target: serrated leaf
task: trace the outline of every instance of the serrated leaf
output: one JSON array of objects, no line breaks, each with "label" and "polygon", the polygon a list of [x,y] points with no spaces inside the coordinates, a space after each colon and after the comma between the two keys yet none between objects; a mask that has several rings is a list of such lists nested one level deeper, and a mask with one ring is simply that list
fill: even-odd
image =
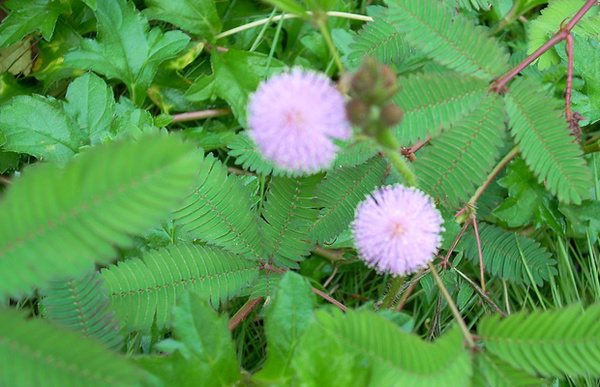
[{"label": "serrated leaf", "polygon": [[509,196],[492,212],[494,216],[505,222],[511,227],[518,227],[525,226],[533,222],[536,228],[548,226],[559,233],[564,234],[565,230],[565,223],[558,210],[558,203],[537,180],[522,159],[517,159],[511,163],[505,176],[498,181],[499,185],[507,189]]},{"label": "serrated leaf", "polygon": [[233,342],[229,333],[227,315],[219,316],[213,309],[210,304],[195,293],[185,292],[179,299],[173,313],[173,320],[172,337],[157,344],[157,348],[169,355],[138,359],[138,363],[152,373],[166,385],[173,386],[201,386],[214,387],[234,385],[241,377]]},{"label": "serrated leaf", "polygon": [[60,15],[62,8],[61,2],[53,0],[12,0],[5,3],[6,7],[12,10],[0,25],[0,47],[7,47],[17,42],[26,35],[35,31],[39,31],[45,40],[49,41],[52,37],[58,16]]},{"label": "serrated leaf", "polygon": [[221,31],[222,25],[216,7],[215,1],[211,0],[146,0],[145,2],[148,8],[144,10],[144,14],[151,20],[163,20],[173,24],[178,27],[189,32],[194,35],[205,38],[214,36]]},{"label": "serrated leaf", "polygon": [[10,103],[3,106],[0,111],[0,125],[7,139],[3,147],[5,150],[29,154],[46,160],[64,164],[88,142],[84,132],[79,130],[72,119],[65,112],[61,102],[51,97],[44,97],[37,95],[30,96],[19,96],[13,99]]},{"label": "serrated leaf", "polygon": [[[216,52],[211,55],[211,61],[213,69],[213,74],[210,86],[215,95],[223,99],[231,106],[234,116],[244,127],[246,123],[246,109],[249,95],[256,90],[260,82],[264,80],[269,76],[285,70],[285,64],[277,59],[271,59],[265,54],[253,52],[247,52],[233,49],[229,49],[227,52],[221,53]],[[207,88],[206,77],[200,77],[197,83],[193,84],[186,94],[187,98],[193,101],[207,98],[204,88]],[[267,63],[271,64],[267,68]]]},{"label": "serrated leaf", "polygon": [[104,137],[110,134],[110,126],[113,118],[115,102],[112,89],[110,89],[102,79],[92,73],[88,73],[78,78],[69,85],[66,96],[66,102],[64,105],[65,112],[71,116],[77,123],[80,130],[89,138],[89,142],[92,146],[101,143]]},{"label": "serrated leaf", "polygon": [[278,284],[273,303],[268,307],[265,318],[265,329],[267,337],[267,362],[260,372],[255,376],[258,380],[275,381],[285,385],[292,375],[291,363],[297,347],[312,318],[313,310],[316,306],[316,300],[307,280],[300,275],[288,270]]},{"label": "serrated leaf", "polygon": [[519,369],[515,368],[498,357],[486,352],[475,353],[474,364],[473,387],[540,387],[548,385],[547,381],[536,376],[528,373]]},{"label": "serrated leaf", "polygon": [[141,373],[126,359],[118,356],[96,341],[85,337],[79,333],[55,326],[38,319],[25,319],[24,315],[15,311],[0,309],[0,381],[0,385],[15,387],[42,386],[51,382],[55,385],[68,387],[87,386],[129,386],[142,382]]},{"label": "serrated leaf", "polygon": [[142,105],[146,97],[146,92],[162,62],[173,57],[183,49],[189,41],[189,37],[179,31],[171,31],[164,33],[157,28],[149,29],[148,21],[135,9],[134,3],[123,0],[100,1],[95,12],[98,23],[98,40],[86,39],[82,41],[81,47],[69,53],[65,57],[66,63],[79,68],[93,70],[111,78],[121,79],[127,86],[131,98],[137,106]]},{"label": "serrated leaf", "polygon": [[117,142],[92,148],[75,159],[63,169],[54,164],[41,164],[24,171],[22,176],[15,180],[0,202],[2,217],[0,224],[0,298],[7,296],[19,297],[29,293],[36,287],[43,287],[47,281],[71,278],[89,271],[95,262],[106,264],[114,257],[115,246],[128,246],[131,242],[131,234],[139,233],[152,226],[176,207],[192,188],[197,171],[198,160],[194,146],[183,144],[177,136],[164,134],[143,135],[137,141]]}]

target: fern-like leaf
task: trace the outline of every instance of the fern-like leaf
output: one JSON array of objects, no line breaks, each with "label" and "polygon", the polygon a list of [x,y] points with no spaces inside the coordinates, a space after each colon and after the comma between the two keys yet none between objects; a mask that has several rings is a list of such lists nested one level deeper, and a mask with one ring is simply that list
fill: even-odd
[{"label": "fern-like leaf", "polygon": [[444,132],[420,153],[419,157],[414,164],[422,188],[431,195],[446,201],[453,207],[460,207],[484,180],[499,156],[499,150],[503,145],[506,137],[505,126],[505,114],[500,98],[486,98],[482,105],[477,111],[466,117],[449,130]]},{"label": "fern-like leaf", "polygon": [[272,297],[276,289],[279,282],[283,276],[283,274],[274,272],[271,272],[268,274],[261,273],[261,275],[251,286],[245,294],[248,294],[250,299],[261,297],[266,297],[264,298]]},{"label": "fern-like leaf", "polygon": [[107,287],[112,309],[116,311],[116,317],[129,330],[149,331],[154,319],[158,329],[169,327],[171,323],[172,308],[180,294],[189,289],[216,304],[237,295],[258,277],[259,270],[256,264],[247,260],[242,257],[215,247],[201,246],[185,243],[171,246],[144,254],[141,259],[129,259],[102,271],[101,275]]},{"label": "fern-like leaf", "polygon": [[483,352],[475,354],[474,363],[474,371],[472,387],[540,387],[548,385],[547,381],[512,366],[496,356]]},{"label": "fern-like leaf", "polygon": [[44,297],[42,304],[49,319],[72,330],[79,331],[86,337],[93,337],[104,343],[107,347],[116,350],[121,347],[123,338],[119,333],[120,328],[117,321],[113,317],[114,312],[109,312],[109,302],[106,291],[97,271],[95,271],[79,278],[62,281],[51,281],[43,293]]},{"label": "fern-like leaf", "polygon": [[192,144],[183,144],[178,136],[164,133],[142,136],[135,141],[113,143],[93,148],[73,160],[64,170],[53,164],[39,165],[25,171],[24,176],[16,180],[0,203],[2,218],[0,225],[0,298],[7,295],[18,297],[31,292],[34,287],[43,285],[46,281],[72,278],[91,270],[94,262],[107,263],[114,253],[114,245],[127,246],[132,239],[128,235],[143,232],[169,213],[192,190],[198,159]]},{"label": "fern-like leaf", "polygon": [[511,85],[511,90],[505,97],[512,135],[520,147],[520,151],[526,163],[536,176],[539,182],[543,182],[547,189],[562,202],[580,204],[582,200],[588,198],[592,180],[590,171],[583,158],[583,154],[576,141],[575,137],[571,136],[567,125],[556,105],[552,96],[547,92],[543,92],[541,85],[525,78],[520,78]]},{"label": "fern-like leaf", "polygon": [[600,311],[600,305],[595,305],[582,312],[581,306],[576,305],[564,309],[548,311],[522,312],[501,320],[498,316],[485,317],[480,321],[478,332],[484,343],[487,350],[512,366],[532,374],[539,374],[547,377],[582,376],[600,376]]},{"label": "fern-like leaf", "polygon": [[484,27],[475,25],[474,22],[461,14],[457,14],[437,0],[389,0],[389,17],[392,24],[410,45],[423,52],[431,59],[463,75],[470,75],[484,80],[489,81],[508,70],[508,55],[504,49],[495,39],[488,36],[488,32]]},{"label": "fern-like leaf", "polygon": [[259,174],[271,174],[275,176],[290,176],[288,177],[298,176],[298,173],[290,172],[281,169],[273,162],[264,158],[258,149],[254,141],[245,133],[241,132],[235,136],[232,142],[228,144],[229,151],[228,155],[235,158],[235,163],[239,165],[243,168]]},{"label": "fern-like leaf", "polygon": [[141,374],[124,358],[120,358],[95,340],[84,337],[81,333],[54,326],[39,319],[25,320],[22,314],[12,310],[0,310],[0,381],[0,385],[13,387],[42,386],[52,385],[69,387],[88,386],[130,386],[141,381]]},{"label": "fern-like leaf", "polygon": [[372,191],[384,182],[387,168],[387,164],[385,160],[378,156],[365,163],[355,167],[336,169],[328,173],[318,188],[316,206],[322,209],[316,221],[311,226],[309,230],[310,239],[319,243],[329,240],[337,236],[346,229],[354,217],[356,206]]},{"label": "fern-like leaf", "polygon": [[386,11],[382,11],[374,16],[374,21],[366,23],[363,27],[354,37],[354,41],[349,47],[352,51],[348,56],[348,60],[360,62],[363,57],[368,56],[375,57],[380,62],[386,64],[391,64],[399,62],[403,62],[415,54],[415,50],[410,47],[402,38],[400,33],[390,24]]},{"label": "fern-like leaf", "polygon": [[265,258],[259,229],[258,216],[252,208],[252,201],[249,193],[243,186],[239,178],[235,176],[227,176],[227,170],[218,159],[209,154],[202,160],[196,189],[185,201],[182,207],[174,213],[174,218],[190,236],[204,242],[222,247],[235,253],[242,254],[251,259],[258,260]]},{"label": "fern-like leaf", "polygon": [[476,78],[450,73],[439,74],[413,75],[406,78],[400,78],[398,82],[401,88],[394,98],[394,102],[401,108],[404,113],[403,119],[396,129],[397,136],[402,144],[409,145],[419,140],[425,140],[428,135],[434,138],[444,129],[448,129],[477,108],[485,98],[489,84]]},{"label": "fern-like leaf", "polygon": [[[479,223],[478,228],[482,249],[483,261],[486,271],[501,278],[521,284],[531,285],[530,276],[537,285],[543,285],[543,281],[548,281],[557,274],[556,262],[546,250],[533,240],[491,225]],[[472,262],[479,262],[479,256],[477,242],[474,233],[468,233],[463,240],[465,254]]]},{"label": "fern-like leaf", "polygon": [[316,313],[318,324],[330,334],[339,338],[345,345],[348,351],[353,351],[362,355],[371,369],[371,386],[396,386],[400,385],[417,386],[468,386],[472,371],[471,359],[467,350],[463,348],[463,337],[458,329],[454,329],[433,343],[423,341],[418,337],[403,331],[397,326],[380,315],[370,311],[358,311],[348,310],[345,315],[338,311],[332,315],[322,311]]},{"label": "fern-like leaf", "polygon": [[319,212],[314,206],[317,184],[321,181],[322,175],[315,175],[303,178],[276,177],[271,180],[262,213],[264,220],[262,229],[267,245],[268,258],[274,262],[280,267],[297,267],[297,262],[310,253],[312,246],[309,240],[308,233],[310,227],[315,221]]}]

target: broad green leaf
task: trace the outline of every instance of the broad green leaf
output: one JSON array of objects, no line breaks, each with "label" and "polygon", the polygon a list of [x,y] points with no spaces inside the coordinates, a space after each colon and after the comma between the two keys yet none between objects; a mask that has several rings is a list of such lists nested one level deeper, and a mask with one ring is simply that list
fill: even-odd
[{"label": "broad green leaf", "polygon": [[173,57],[183,50],[189,41],[189,37],[179,31],[171,31],[164,33],[158,28],[149,29],[149,25],[146,19],[135,9],[134,3],[123,0],[100,1],[95,12],[98,23],[98,40],[84,39],[80,48],[65,55],[65,62],[73,66],[84,69],[90,69],[111,78],[116,78],[121,80],[126,84],[130,94],[130,98],[139,106],[143,103],[146,97],[146,92],[162,62]]},{"label": "broad green leaf", "polygon": [[62,386],[66,387],[89,386],[131,386],[141,382],[141,373],[125,358],[119,356],[101,345],[98,341],[86,338],[82,334],[49,324],[39,319],[26,319],[24,314],[11,310],[0,309],[0,378],[0,385],[15,387],[44,386]]},{"label": "broad green leaf", "polygon": [[68,89],[66,96],[67,101],[64,106],[65,110],[77,123],[80,130],[84,132],[89,139],[90,145],[95,145],[102,142],[102,138],[110,133],[110,126],[113,118],[115,102],[112,89],[108,88],[105,82],[93,73],[87,73],[71,83]]},{"label": "broad green leaf", "polygon": [[600,201],[594,200],[585,200],[580,205],[568,204],[570,205],[561,204],[558,209],[566,216],[569,229],[573,232],[574,236],[582,238],[586,236],[586,231],[589,231],[592,238],[592,244],[597,238],[600,231]]},{"label": "broad green leaf", "polygon": [[[20,154],[13,152],[4,152],[0,151],[0,173],[4,173],[9,170],[17,168],[19,164],[20,158]],[[0,133],[0,137],[2,137],[1,131]]]},{"label": "broad green leaf", "polygon": [[169,22],[182,29],[202,38],[212,37],[221,31],[222,25],[217,12],[215,0],[144,0],[148,7],[144,12],[149,19],[154,20],[163,20]]},{"label": "broad green leaf", "polygon": [[281,385],[287,385],[292,375],[291,362],[298,346],[311,320],[316,303],[315,297],[311,290],[307,280],[298,274],[288,271],[279,282],[273,303],[269,306],[265,318],[265,327],[267,339],[267,361],[264,367],[255,377],[260,380],[275,382],[276,381]]},{"label": "broad green leaf", "polygon": [[37,87],[24,84],[18,82],[12,74],[6,72],[1,74],[0,75],[0,105],[8,101],[16,96],[22,95],[26,95],[34,92],[37,88]]},{"label": "broad green leaf", "polygon": [[78,153],[80,147],[88,143],[85,133],[79,129],[75,123],[65,112],[61,102],[51,97],[44,97],[37,95],[21,96],[15,98],[9,103],[3,106],[0,111],[0,125],[8,141],[3,146],[4,150],[30,154],[38,158],[63,164],[67,162],[74,154]]},{"label": "broad green leaf", "polygon": [[0,299],[6,296],[19,297],[30,293],[36,287],[43,287],[47,281],[71,278],[83,274],[93,268],[94,263],[107,264],[115,255],[115,246],[127,246],[131,244],[131,234],[141,233],[158,222],[177,206],[192,189],[199,162],[196,149],[190,144],[184,144],[178,136],[160,133],[142,136],[134,141],[116,141],[109,144],[91,148],[74,159],[63,169],[54,164],[39,164],[26,170],[10,187],[0,202],[1,219],[0,226]]},{"label": "broad green leaf", "polygon": [[39,31],[45,40],[51,40],[57,20],[62,8],[61,2],[54,0],[12,0],[5,3],[6,7],[12,10],[0,25],[0,47],[7,47],[17,42],[26,35],[35,31]]},{"label": "broad green leaf", "polygon": [[283,63],[275,59],[271,59],[269,68],[267,65],[269,59],[267,55],[259,53],[252,53],[231,49],[223,53],[213,53],[211,59],[214,73],[212,82],[208,82],[205,76],[199,77],[199,83],[192,85],[188,91],[187,96],[192,101],[207,98],[205,88],[210,87],[216,95],[229,103],[235,116],[243,126],[246,121],[246,107],[248,103],[248,96],[255,91],[261,81],[265,80],[270,75],[281,72],[286,67]]},{"label": "broad green leaf", "polygon": [[562,234],[566,231],[564,221],[558,210],[558,201],[553,197],[549,193],[542,184],[538,183],[535,177],[522,159],[517,159],[511,163],[506,176],[499,180],[499,185],[508,189],[508,196],[500,206],[493,211],[493,215],[505,222],[511,227],[528,226],[532,221],[537,229],[546,225],[550,227],[555,231]]},{"label": "broad green leaf", "polygon": [[169,355],[138,359],[138,363],[164,382],[164,386],[204,386],[208,387],[231,386],[240,380],[241,376],[233,342],[228,327],[228,319],[226,315],[219,316],[207,301],[195,294],[185,292],[179,299],[173,313],[173,332],[172,337],[157,344],[158,349]]}]

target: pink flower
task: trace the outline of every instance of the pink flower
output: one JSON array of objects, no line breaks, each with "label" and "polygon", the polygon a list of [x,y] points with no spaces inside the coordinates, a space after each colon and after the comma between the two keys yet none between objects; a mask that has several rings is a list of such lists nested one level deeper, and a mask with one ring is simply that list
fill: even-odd
[{"label": "pink flower", "polygon": [[399,185],[382,187],[376,191],[358,206],[355,219],[352,225],[355,244],[361,258],[366,261],[367,265],[382,273],[390,272],[394,275],[405,275],[427,266],[428,262],[432,261],[441,243],[441,236],[443,220],[429,196],[414,188],[409,188]]},{"label": "pink flower", "polygon": [[331,139],[348,139],[351,134],[350,126],[346,119],[343,97],[326,76],[312,72],[306,72],[297,68],[291,71],[274,76],[262,84],[250,98],[249,109],[249,135],[255,141],[265,158],[273,161],[281,168],[289,171],[316,172],[330,166],[338,149]]}]

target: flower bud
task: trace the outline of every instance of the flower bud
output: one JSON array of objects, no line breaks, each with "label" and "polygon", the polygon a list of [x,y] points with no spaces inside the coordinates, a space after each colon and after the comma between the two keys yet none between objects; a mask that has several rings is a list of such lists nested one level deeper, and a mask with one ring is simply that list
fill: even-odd
[{"label": "flower bud", "polygon": [[355,99],[349,100],[346,105],[346,114],[349,121],[354,125],[358,127],[364,128],[368,124],[370,120],[370,107],[366,103],[361,100]]},{"label": "flower bud", "polygon": [[381,110],[380,117],[380,121],[383,126],[388,127],[393,127],[400,123],[403,117],[403,113],[401,109],[397,105],[393,104],[388,104],[383,106]]}]

